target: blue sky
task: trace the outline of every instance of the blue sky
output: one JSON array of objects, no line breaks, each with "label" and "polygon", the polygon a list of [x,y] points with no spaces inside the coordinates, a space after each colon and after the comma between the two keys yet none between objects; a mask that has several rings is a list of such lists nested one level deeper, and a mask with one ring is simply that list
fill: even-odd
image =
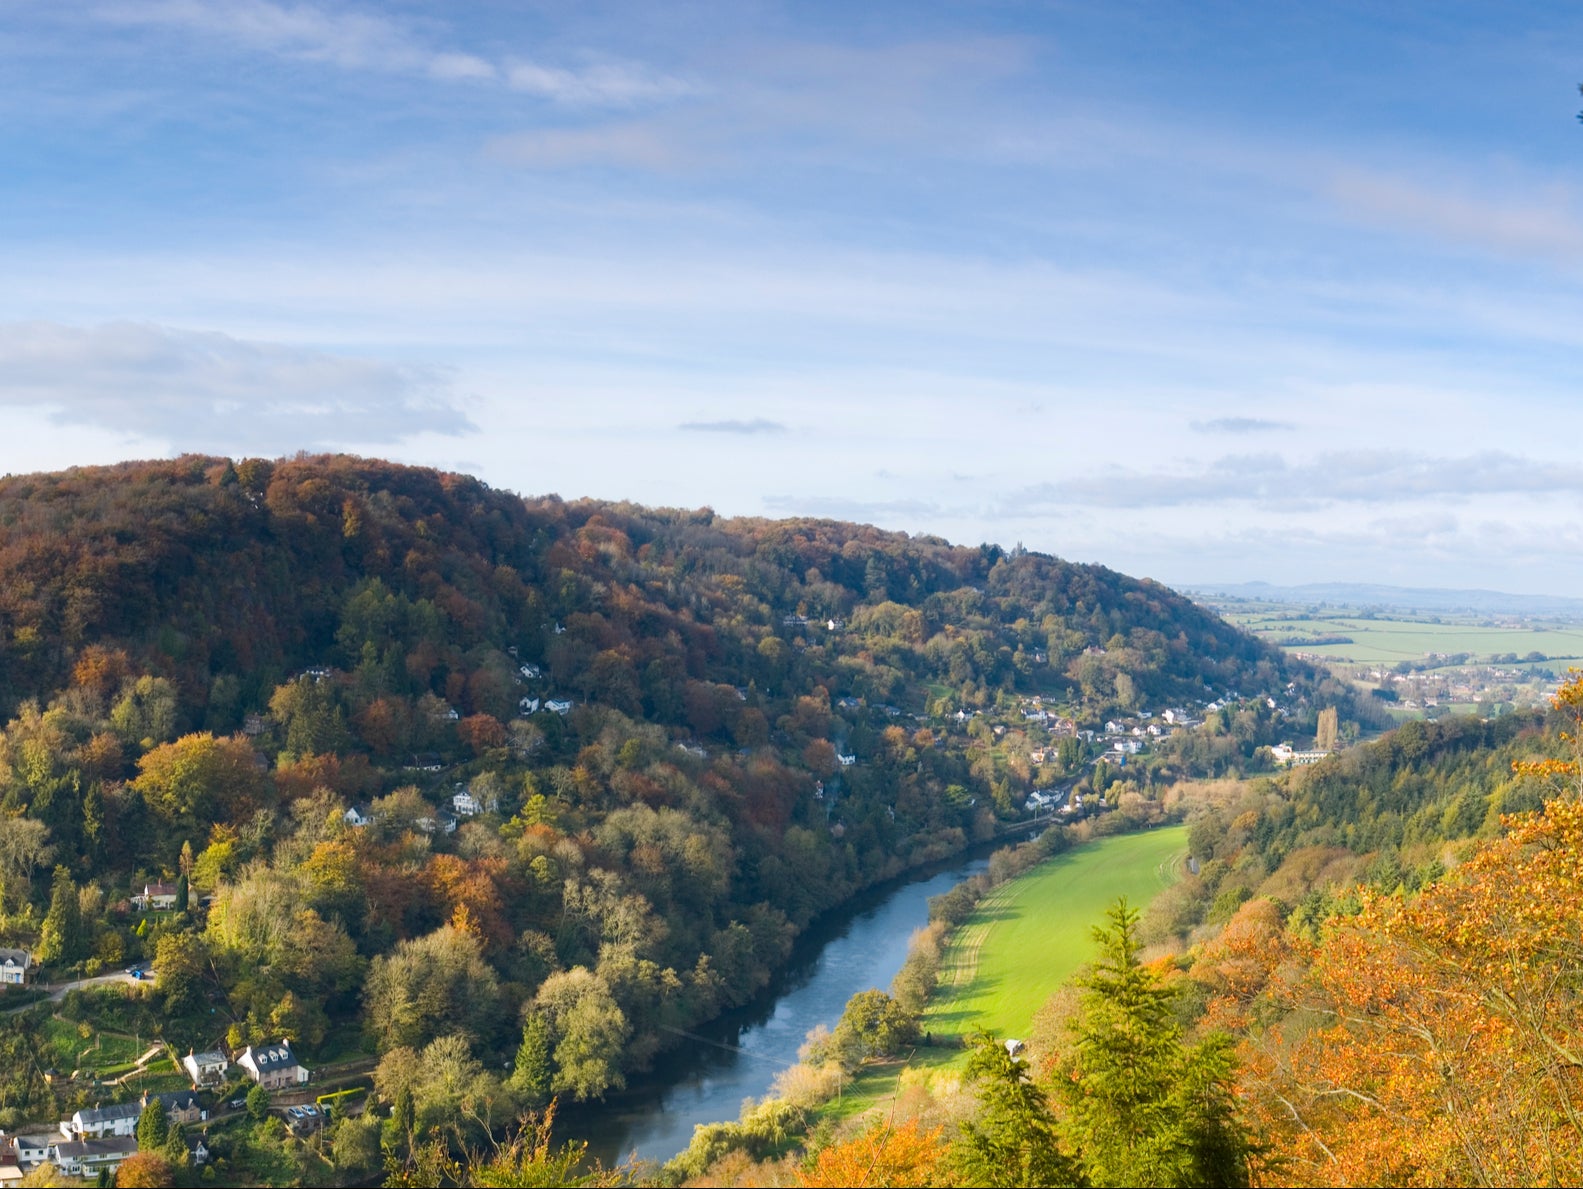
[{"label": "blue sky", "polygon": [[0,0],[0,472],[196,451],[246,455],[335,448],[470,471],[501,487],[766,515],[825,514],[967,541],[1015,542],[1173,582],[1353,580],[1575,594],[1583,577],[1583,371],[1582,15],[1567,5],[761,4],[356,3],[271,0]]}]

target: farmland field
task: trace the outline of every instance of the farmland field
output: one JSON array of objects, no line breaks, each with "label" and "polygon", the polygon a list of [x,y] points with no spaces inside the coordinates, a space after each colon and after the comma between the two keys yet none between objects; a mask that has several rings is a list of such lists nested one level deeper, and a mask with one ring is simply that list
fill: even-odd
[{"label": "farmland field", "polygon": [[[1352,617],[1341,613],[1323,617],[1295,608],[1261,605],[1243,608],[1232,604],[1215,607],[1228,621],[1268,641],[1293,650],[1339,662],[1367,665],[1394,665],[1403,661],[1422,661],[1430,654],[1470,654],[1474,661],[1486,661],[1495,655],[1514,654],[1520,660],[1533,652],[1543,655],[1547,664],[1583,661],[1583,628],[1575,624],[1547,624],[1530,621],[1503,623],[1469,617],[1417,618]],[[1309,643],[1326,636],[1348,636],[1350,643]]]}]

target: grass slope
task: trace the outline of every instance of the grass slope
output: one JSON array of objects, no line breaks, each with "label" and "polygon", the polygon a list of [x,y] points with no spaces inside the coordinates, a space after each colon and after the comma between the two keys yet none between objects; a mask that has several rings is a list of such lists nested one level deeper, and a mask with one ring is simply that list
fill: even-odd
[{"label": "grass slope", "polygon": [[941,971],[940,984],[922,1024],[936,1033],[965,1034],[982,1029],[1001,1037],[1025,1037],[1035,1011],[1096,951],[1091,932],[1120,895],[1140,909],[1175,878],[1186,848],[1186,827],[1178,826],[1103,839],[1053,859],[1028,874],[997,889],[954,935]]}]

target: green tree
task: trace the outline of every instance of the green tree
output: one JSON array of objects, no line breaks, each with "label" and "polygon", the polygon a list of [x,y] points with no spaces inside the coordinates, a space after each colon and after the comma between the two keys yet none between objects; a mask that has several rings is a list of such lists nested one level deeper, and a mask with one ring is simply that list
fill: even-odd
[{"label": "green tree", "polygon": [[54,874],[50,907],[41,925],[37,956],[41,964],[76,962],[83,956],[87,935],[82,926],[78,890],[66,866],[56,866]]},{"label": "green tree", "polygon": [[180,1016],[195,1011],[204,1003],[203,977],[209,965],[210,957],[208,947],[200,936],[191,932],[178,932],[161,935],[155,945],[155,963],[158,979],[157,985],[167,1013],[172,1016]]},{"label": "green tree", "polygon": [[157,1097],[150,1097],[143,1108],[136,1127],[136,1137],[139,1150],[148,1151],[159,1149],[164,1145],[169,1131],[166,1114],[162,1104]]},{"label": "green tree", "polygon": [[963,1125],[961,1135],[951,1150],[951,1158],[963,1184],[998,1187],[1023,1186],[1070,1186],[1084,1183],[1080,1164],[1060,1151],[1056,1122],[1044,1095],[1028,1075],[1027,1065],[1013,1057],[1006,1045],[983,1033],[977,1037],[966,1069],[979,1101],[978,1116]]},{"label": "green tree", "polygon": [[270,1093],[260,1084],[255,1084],[248,1092],[246,1096],[246,1110],[250,1117],[256,1121],[261,1121],[268,1115],[270,1104]]},{"label": "green tree", "polygon": [[516,1091],[527,1108],[535,1110],[544,1108],[550,1100],[554,1071],[551,1055],[551,1033],[549,1024],[541,1015],[534,1013],[527,1016],[510,1083],[512,1089]]},{"label": "green tree", "polygon": [[626,1083],[620,1065],[624,1045],[630,1032],[628,1021],[603,978],[581,966],[550,975],[541,987],[534,1004],[549,1024],[554,1040],[554,1061],[556,1068],[551,1090],[568,1093],[579,1100],[599,1097],[610,1087],[620,1088]]},{"label": "green tree", "polygon": [[1251,1144],[1235,1112],[1231,1095],[1236,1071],[1227,1038],[1214,1036],[1190,1048],[1184,1045],[1173,1009],[1176,992],[1138,962],[1137,913],[1121,899],[1108,913],[1110,927],[1094,929],[1102,954],[1092,969],[1078,980],[1083,999],[1071,1026],[1073,1044],[1058,1073],[1055,1086],[1064,1109],[1061,1131],[1069,1149],[1080,1153],[1090,1182],[1097,1186],[1244,1186],[1249,1184]]},{"label": "green tree", "polygon": [[187,874],[182,874],[177,881],[176,888],[175,911],[179,913],[185,913],[189,910],[190,900],[190,889],[189,880]]}]

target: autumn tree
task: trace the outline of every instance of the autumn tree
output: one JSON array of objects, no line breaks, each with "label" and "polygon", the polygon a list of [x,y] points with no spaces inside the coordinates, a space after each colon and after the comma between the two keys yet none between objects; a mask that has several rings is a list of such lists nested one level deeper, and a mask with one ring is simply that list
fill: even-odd
[{"label": "autumn tree", "polygon": [[835,1189],[855,1189],[874,1186],[921,1187],[939,1184],[946,1157],[940,1127],[925,1131],[921,1122],[915,1119],[894,1126],[888,1121],[873,1126],[854,1139],[829,1145],[821,1150],[799,1175],[797,1182],[800,1186]]},{"label": "autumn tree", "polygon": [[138,1151],[122,1162],[116,1172],[115,1183],[118,1189],[158,1189],[176,1185],[176,1171],[162,1153],[151,1151]]}]

